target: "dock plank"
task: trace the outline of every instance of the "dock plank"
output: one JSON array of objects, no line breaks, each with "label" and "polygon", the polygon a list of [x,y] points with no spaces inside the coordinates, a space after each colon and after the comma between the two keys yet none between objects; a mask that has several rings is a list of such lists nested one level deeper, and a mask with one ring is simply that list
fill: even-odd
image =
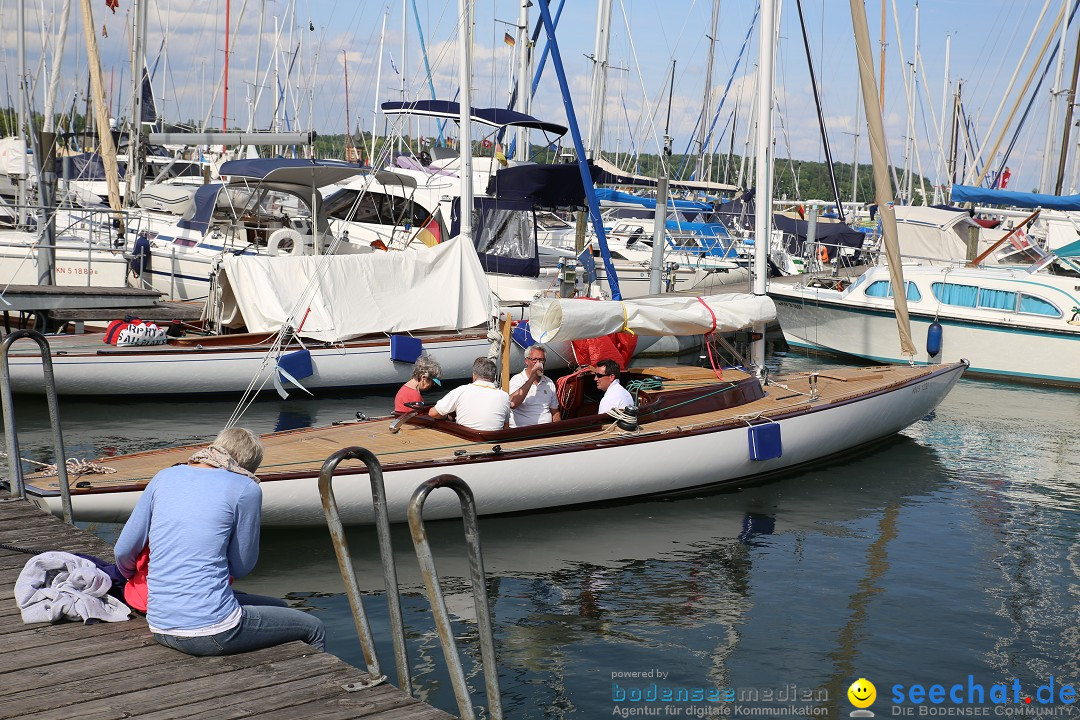
[{"label": "dock plank", "polygon": [[[388,720],[405,717],[438,720],[453,717],[414,698],[387,683],[361,691],[347,692],[342,685],[369,680],[368,674],[327,653],[320,653],[299,641],[245,654],[207,658],[190,657],[155,643],[143,617],[120,623],[23,624],[12,593],[15,581],[30,555],[0,548],[0,674],[0,719],[21,717],[98,720],[136,716],[155,718],[360,718]],[[26,501],[0,498],[0,543],[35,549],[85,552],[112,562],[112,548],[96,536],[68,525]]]}]

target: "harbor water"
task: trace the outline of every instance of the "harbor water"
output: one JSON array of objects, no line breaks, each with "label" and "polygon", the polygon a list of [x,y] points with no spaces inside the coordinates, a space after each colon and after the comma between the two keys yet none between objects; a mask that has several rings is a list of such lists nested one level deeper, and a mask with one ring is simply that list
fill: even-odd
[{"label": "harbor water", "polygon": [[[877,687],[871,710],[878,716],[1067,716],[1074,712],[1080,671],[1080,392],[964,379],[934,414],[899,435],[846,457],[759,484],[662,499],[480,520],[480,531],[493,614],[502,703],[507,718],[692,717],[841,717],[855,710],[847,690],[860,677]],[[135,389],[124,399],[101,402],[62,400],[65,439],[71,457],[87,458],[209,439],[228,417],[233,405],[222,401],[183,403],[140,400]],[[238,588],[281,596],[321,617],[328,627],[328,650],[359,667],[364,663],[327,530],[264,530],[259,567]],[[458,710],[406,527],[393,532],[412,671],[421,698],[456,715]],[[438,521],[427,525],[476,706],[486,705],[461,522]],[[393,394],[257,402],[241,424],[261,432],[388,412]],[[348,537],[385,671],[396,680],[375,533],[371,528],[349,528]],[[18,404],[23,456],[50,460],[45,402],[23,398]],[[784,369],[806,367],[806,358],[780,355],[772,361]],[[96,525],[90,529],[112,541],[119,527]]]}]

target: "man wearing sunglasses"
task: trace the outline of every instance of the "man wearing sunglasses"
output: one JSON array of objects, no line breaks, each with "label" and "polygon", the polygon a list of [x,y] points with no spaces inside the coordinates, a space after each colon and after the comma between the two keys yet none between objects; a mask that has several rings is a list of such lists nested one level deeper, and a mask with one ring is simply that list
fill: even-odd
[{"label": "man wearing sunglasses", "polygon": [[511,379],[509,383],[511,413],[510,420],[510,427],[518,427],[559,421],[561,417],[555,384],[552,380],[544,375],[544,365],[546,358],[546,350],[538,345],[532,345],[525,352],[525,368]]},{"label": "man wearing sunglasses", "polygon": [[599,405],[599,413],[604,414],[610,410],[624,408],[634,404],[633,398],[630,394],[620,383],[618,377],[620,369],[616,361],[609,359],[598,361],[593,367],[594,378],[598,388],[605,393]]}]

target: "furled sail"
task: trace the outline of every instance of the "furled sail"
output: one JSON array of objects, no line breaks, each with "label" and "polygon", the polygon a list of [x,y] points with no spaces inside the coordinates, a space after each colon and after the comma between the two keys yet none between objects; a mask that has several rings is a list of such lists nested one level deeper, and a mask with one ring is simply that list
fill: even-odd
[{"label": "furled sail", "polygon": [[620,301],[593,301],[585,299],[542,298],[533,302],[530,309],[530,334],[540,343],[597,337],[628,330],[644,336],[685,336],[705,334],[714,331],[724,333],[750,328],[756,322],[767,323],[776,319],[775,305],[769,297],[750,294],[725,294],[703,297],[662,297]]}]

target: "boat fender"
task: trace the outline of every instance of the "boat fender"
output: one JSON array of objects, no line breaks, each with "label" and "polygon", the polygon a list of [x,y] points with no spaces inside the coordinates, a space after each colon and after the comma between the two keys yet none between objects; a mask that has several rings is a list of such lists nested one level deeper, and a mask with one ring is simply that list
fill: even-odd
[{"label": "boat fender", "polygon": [[936,320],[928,326],[926,346],[927,352],[930,357],[934,357],[940,354],[942,349],[943,331],[942,325]]},{"label": "boat fender", "polygon": [[304,254],[303,243],[303,236],[297,231],[291,228],[280,228],[272,233],[269,237],[267,243],[267,251],[271,256],[286,255],[300,255]]},{"label": "boat fender", "polygon": [[130,261],[130,270],[137,278],[141,278],[143,274],[150,270],[151,258],[151,248],[147,233],[140,233],[136,239],[133,248]]},{"label": "boat fender", "polygon": [[828,250],[823,244],[818,247],[817,255],[818,259],[823,263],[829,263],[829,255]]}]

